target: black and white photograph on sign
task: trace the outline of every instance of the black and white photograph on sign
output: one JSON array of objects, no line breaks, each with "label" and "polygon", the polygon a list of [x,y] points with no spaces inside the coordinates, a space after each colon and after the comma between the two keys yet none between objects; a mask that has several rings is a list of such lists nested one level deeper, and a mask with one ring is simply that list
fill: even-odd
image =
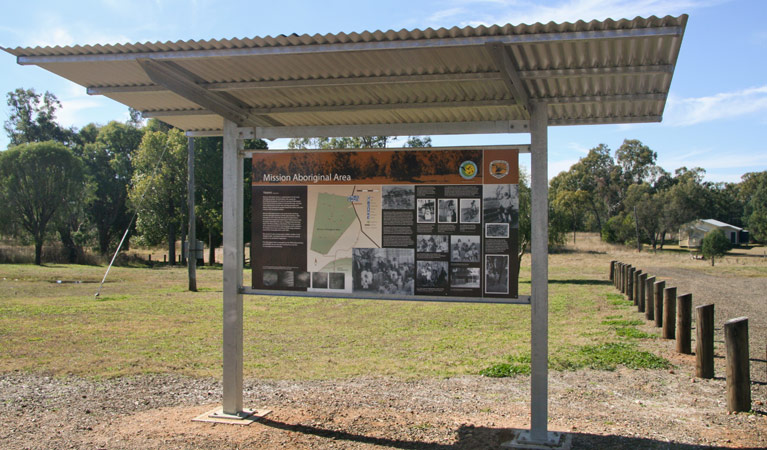
[{"label": "black and white photograph on sign", "polygon": [[345,289],[345,274],[343,273],[331,272],[329,275],[329,289]]},{"label": "black and white photograph on sign", "polygon": [[290,288],[294,287],[294,271],[283,270],[278,272],[279,282],[278,280],[279,287],[286,288]]},{"label": "black and white photograph on sign", "polygon": [[299,271],[294,273],[294,281],[295,287],[300,288],[306,288],[310,287],[311,279],[310,273],[306,271]]},{"label": "black and white photograph on sign", "polygon": [[415,278],[415,249],[377,248],[353,248],[352,276],[354,292],[365,292],[386,295],[398,294],[403,295],[413,295]]},{"label": "black and white photograph on sign", "polygon": [[452,262],[480,262],[480,236],[474,235],[453,235],[451,238],[451,247],[450,258]]},{"label": "black and white photograph on sign", "polygon": [[417,282],[419,287],[434,288],[448,288],[448,262],[432,261],[418,261],[417,266]]},{"label": "black and white photograph on sign", "polygon": [[415,206],[415,185],[386,185],[382,187],[382,208],[385,209],[412,210]]},{"label": "black and white photograph on sign", "polygon": [[486,227],[485,238],[509,238],[509,223],[487,223]]},{"label": "black and white photograph on sign", "polygon": [[460,199],[460,223],[480,223],[480,199]]},{"label": "black and white photograph on sign", "polygon": [[436,199],[417,199],[417,223],[435,223],[436,211]]},{"label": "black and white photograph on sign", "polygon": [[504,184],[502,185],[484,185],[483,193],[484,209],[484,221],[487,223],[509,223],[513,229],[518,227],[518,185]]},{"label": "black and white photograph on sign", "polygon": [[312,272],[312,288],[317,289],[328,289],[328,272]]},{"label": "black and white photograph on sign", "polygon": [[486,255],[485,272],[485,293],[508,294],[509,288],[508,284],[509,278],[509,255]]},{"label": "black and white photograph on sign", "polygon": [[453,267],[450,276],[450,283],[451,287],[470,288],[480,288],[480,268],[476,267]]},{"label": "black and white photograph on sign", "polygon": [[263,270],[263,283],[264,287],[268,288],[272,288],[277,286],[279,277],[276,270]]},{"label": "black and white photograph on sign", "polygon": [[417,235],[417,251],[420,253],[447,253],[449,249],[449,237],[445,235]]},{"label": "black and white photograph on sign", "polygon": [[438,199],[438,223],[457,223],[457,199]]}]

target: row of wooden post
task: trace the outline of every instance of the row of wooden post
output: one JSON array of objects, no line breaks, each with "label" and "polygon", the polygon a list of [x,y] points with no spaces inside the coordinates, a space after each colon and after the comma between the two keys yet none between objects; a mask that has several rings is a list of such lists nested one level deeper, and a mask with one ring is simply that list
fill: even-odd
[{"label": "row of wooden post", "polygon": [[[677,295],[677,287],[666,287],[666,283],[631,265],[613,260],[610,264],[610,279],[619,290],[643,313],[648,321],[653,321],[654,325],[662,329],[661,336],[666,339],[676,339],[676,352],[692,355],[691,341],[692,317],[692,294]],[[744,317],[729,320],[725,324],[727,407],[729,411],[751,411],[750,375],[748,337],[748,319]],[[696,307],[697,324],[696,329],[696,376],[702,378],[714,378],[714,303]]]}]

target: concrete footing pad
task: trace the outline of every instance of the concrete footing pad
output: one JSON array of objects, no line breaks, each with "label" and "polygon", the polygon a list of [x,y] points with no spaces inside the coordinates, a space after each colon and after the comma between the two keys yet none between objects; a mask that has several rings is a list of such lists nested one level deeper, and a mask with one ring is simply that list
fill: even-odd
[{"label": "concrete footing pad", "polygon": [[572,447],[572,434],[554,432],[548,432],[546,442],[532,441],[530,437],[530,430],[514,429],[514,438],[510,441],[502,444],[500,448],[507,449],[532,450],[570,450]]},{"label": "concrete footing pad", "polygon": [[247,426],[259,420],[272,412],[273,411],[267,409],[257,410],[244,410],[240,413],[233,415],[223,413],[223,407],[219,407],[194,418],[192,421],[213,423],[239,425]]}]

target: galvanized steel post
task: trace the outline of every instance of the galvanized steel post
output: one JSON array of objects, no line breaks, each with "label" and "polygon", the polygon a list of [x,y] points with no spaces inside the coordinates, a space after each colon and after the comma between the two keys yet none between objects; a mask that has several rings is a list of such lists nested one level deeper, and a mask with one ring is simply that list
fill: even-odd
[{"label": "galvanized steel post", "polygon": [[224,118],[223,154],[223,326],[223,414],[237,415],[243,411],[243,299],[240,289],[243,281],[243,160],[239,154],[239,143],[236,124]]},{"label": "galvanized steel post", "polygon": [[547,104],[534,102],[531,113],[531,163],[532,169],[531,188],[531,269],[532,273],[531,288],[532,293],[531,300],[531,428],[530,437],[533,442],[548,442],[548,436],[548,253],[548,190],[547,129],[548,125]]}]

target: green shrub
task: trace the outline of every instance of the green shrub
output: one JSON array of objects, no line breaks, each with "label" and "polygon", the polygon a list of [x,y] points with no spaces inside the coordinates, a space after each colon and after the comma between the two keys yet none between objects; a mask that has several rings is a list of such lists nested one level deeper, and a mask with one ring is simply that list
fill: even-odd
[{"label": "green shrub", "polygon": [[720,229],[714,229],[706,234],[702,242],[702,246],[701,251],[703,256],[711,259],[711,265],[714,266],[715,257],[719,257],[725,255],[732,247],[731,242],[725,237],[724,232]]}]

